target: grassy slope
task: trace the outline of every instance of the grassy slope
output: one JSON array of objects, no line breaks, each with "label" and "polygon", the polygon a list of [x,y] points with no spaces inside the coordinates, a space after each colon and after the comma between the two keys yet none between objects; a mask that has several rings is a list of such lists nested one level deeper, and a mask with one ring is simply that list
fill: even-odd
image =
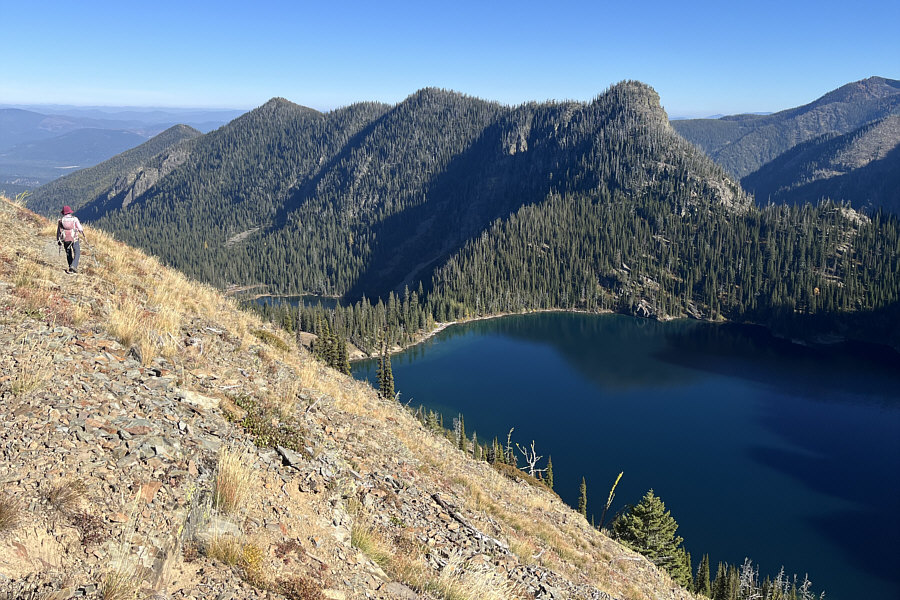
[{"label": "grassy slope", "polygon": [[[131,569],[128,581],[135,588],[195,587],[201,579],[240,577],[257,587],[288,593],[281,582],[287,576],[325,590],[327,597],[389,597],[366,581],[402,582],[426,598],[489,598],[528,597],[528,589],[509,573],[536,568],[551,573],[573,599],[595,588],[618,598],[690,598],[651,564],[602,535],[549,491],[503,476],[488,465],[466,457],[446,440],[427,431],[402,406],[380,399],[368,386],[320,365],[283,333],[240,311],[213,289],[196,283],[94,229],[76,286],[63,272],[52,241],[53,224],[4,199],[0,203],[0,223],[8,234],[0,251],[0,313],[3,340],[22,346],[17,358],[0,361],[0,445],[17,443],[19,420],[29,420],[29,427],[52,429],[54,382],[76,379],[78,361],[49,360],[48,351],[61,324],[69,337],[88,346],[106,338],[107,356],[138,356],[132,373],[171,369],[183,394],[201,392],[218,403],[204,417],[226,432],[233,448],[245,451],[230,479],[244,482],[249,491],[236,522],[241,535],[225,540],[238,546],[233,567],[225,566],[229,552],[199,535],[180,542],[170,535],[190,516],[191,494],[226,487],[201,474],[164,482],[165,514],[161,514],[161,500],[145,506],[136,520],[148,538],[171,536],[162,561],[143,571]],[[0,467],[0,572],[14,582],[32,574],[44,578],[51,571],[109,586],[111,576],[136,559],[129,544],[118,563],[81,551],[48,503],[67,473],[82,472],[62,455],[30,449]],[[296,471],[265,460],[272,450],[250,446],[248,436],[276,421],[288,427],[311,453],[300,466],[329,458],[329,474],[322,488],[305,492],[296,486]],[[80,509],[104,521],[108,538],[123,539],[134,520],[114,518],[127,510],[128,498],[116,499],[93,485],[94,470],[78,476],[85,490]],[[444,536],[455,522],[427,498],[435,492],[458,509],[464,520],[500,543],[475,563],[478,551]],[[121,488],[143,490],[159,476],[140,463],[119,477]],[[136,378],[118,399],[124,411],[139,411],[128,401],[145,393]],[[46,460],[58,462],[30,488],[21,487]],[[402,484],[396,493],[365,483],[383,481],[388,476]],[[295,544],[298,560],[289,565],[284,545]],[[225,416],[250,417],[248,432]],[[274,513],[281,517],[277,530],[261,526]],[[195,542],[201,553],[192,563],[185,560]],[[76,450],[103,452],[70,438]],[[80,348],[70,343],[53,351],[79,353]],[[222,477],[226,456],[219,455],[218,477]],[[24,560],[24,555],[47,557],[51,560]],[[407,499],[418,490],[424,502]],[[3,514],[12,514],[11,525],[4,526]],[[438,539],[434,548],[421,538]]]}]

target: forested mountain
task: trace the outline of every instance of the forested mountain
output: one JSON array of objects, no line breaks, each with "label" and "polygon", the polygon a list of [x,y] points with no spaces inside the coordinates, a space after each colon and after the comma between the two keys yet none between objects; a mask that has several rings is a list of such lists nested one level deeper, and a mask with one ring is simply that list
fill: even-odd
[{"label": "forested mountain", "polygon": [[421,90],[396,106],[362,103],[324,114],[276,99],[192,143],[182,163],[127,205],[92,199],[80,212],[124,240],[147,249],[190,274],[217,285],[262,283],[274,293],[317,293],[341,296],[344,305],[332,312],[310,310],[280,315],[286,324],[320,332],[326,329],[368,351],[411,340],[434,322],[502,312],[548,308],[619,311],[661,318],[684,316],[753,320],[795,335],[841,333],[900,343],[894,312],[900,292],[900,244],[896,218],[876,215],[872,220],[836,204],[759,210],[724,170],[673,131],[653,89],[636,82],[622,82],[588,103],[545,103],[508,107],[436,89]]},{"label": "forested mountain", "polygon": [[816,202],[824,198],[848,202],[856,208],[864,208],[871,212],[881,207],[895,213],[900,213],[900,112],[866,125],[848,134],[823,136],[796,146],[741,180],[745,189],[753,193],[759,203],[771,202],[793,204]]},{"label": "forested mountain", "polygon": [[900,81],[876,77],[866,79],[845,85],[808,104],[769,115],[736,115],[713,119],[690,119],[673,121],[672,125],[679,134],[699,146],[728,171],[739,177],[744,177],[797,144],[828,134],[843,134],[851,132],[866,124],[900,112]]},{"label": "forested mountain", "polygon": [[[647,129],[647,143],[688,153],[695,184],[717,189],[722,201],[744,207],[747,198],[716,166],[673,136],[653,90],[637,84],[622,84],[593,102],[532,104],[511,108],[449,92],[426,88],[396,106],[361,104],[323,114],[277,99],[199,140],[185,162],[124,210],[100,212],[99,224],[117,231],[185,270],[219,284],[264,282],[279,292],[313,291],[327,294],[378,295],[423,281],[428,287],[433,269],[492,223],[524,205],[543,201],[551,191],[589,190],[603,184],[637,189],[670,167],[652,165],[652,173],[643,173],[628,153],[637,151],[630,136]],[[142,222],[156,223],[149,236]],[[90,214],[94,206],[86,206],[81,213]]]},{"label": "forested mountain", "polygon": [[140,145],[115,156],[101,164],[78,171],[40,187],[28,199],[29,205],[33,210],[49,215],[56,214],[63,205],[71,205],[76,211],[91,203],[91,209],[86,209],[83,216],[88,218],[114,203],[118,206],[128,203],[137,189],[138,194],[156,182],[161,174],[167,174],[189,151],[189,141],[202,134],[198,131],[183,125],[176,125]]}]

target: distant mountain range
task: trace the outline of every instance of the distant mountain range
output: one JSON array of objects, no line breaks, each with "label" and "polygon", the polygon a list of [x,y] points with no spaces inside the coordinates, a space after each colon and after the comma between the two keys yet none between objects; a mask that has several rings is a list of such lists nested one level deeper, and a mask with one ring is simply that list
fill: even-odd
[{"label": "distant mountain range", "polygon": [[677,132],[690,141],[698,145],[729,172],[742,178],[797,144],[828,134],[846,134],[871,122],[900,111],[900,81],[876,77],[866,79],[845,85],[806,105],[767,115],[746,114],[729,116],[716,119],[690,119],[673,121],[672,125]]},{"label": "distant mountain range", "polygon": [[754,195],[759,203],[769,202],[797,204],[820,201],[823,197],[845,201],[858,208],[867,208],[871,212],[879,207],[900,214],[900,114],[893,114],[844,135],[829,134],[797,145],[741,180],[743,187]]},{"label": "distant mountain range", "polygon": [[881,208],[895,212],[900,211],[900,192],[897,185],[900,136],[896,123],[900,110],[900,81],[874,77],[840,87],[809,104],[768,115],[736,115],[714,119],[672,120],[672,126],[682,135],[699,146],[728,171],[741,177],[741,183],[762,204],[769,202],[799,204],[829,199],[872,211]]},{"label": "distant mountain range", "polygon": [[74,170],[90,167],[138,145],[176,124],[186,124],[204,132],[221,126],[243,113],[236,110],[155,109],[54,106],[32,107],[0,107],[0,188],[16,193],[25,189],[32,189]]},{"label": "distant mountain range", "polygon": [[[264,282],[284,292],[305,290],[360,297],[430,282],[434,269],[500,218],[555,194],[589,190],[600,184],[633,191],[657,185],[668,169],[690,171],[691,187],[702,186],[713,203],[745,208],[747,200],[737,184],[695,150],[682,159],[668,156],[689,149],[671,130],[654,91],[636,84],[618,86],[593,103],[547,103],[513,108],[437,89],[423,89],[396,106],[365,102],[324,114],[277,98],[195,142],[184,162],[125,207],[107,201],[118,196],[113,187],[60,195],[57,186],[70,186],[71,176],[35,193],[31,206],[45,212],[63,197],[83,215],[126,237],[137,222],[164,223],[168,231],[140,235],[133,241],[187,271],[214,282]],[[634,169],[650,159],[625,132],[657,140],[660,166]],[[95,173],[113,172],[105,164],[80,174],[83,182],[101,180]],[[641,158],[624,160],[622,152],[640,152]],[[274,252],[281,258],[275,261],[266,259]]]}]

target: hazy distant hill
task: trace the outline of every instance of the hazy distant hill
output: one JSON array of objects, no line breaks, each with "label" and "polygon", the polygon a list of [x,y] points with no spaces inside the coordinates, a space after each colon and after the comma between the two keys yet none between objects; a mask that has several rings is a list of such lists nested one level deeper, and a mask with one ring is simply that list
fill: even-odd
[{"label": "hazy distant hill", "polygon": [[30,206],[33,210],[49,215],[55,214],[64,205],[68,204],[77,211],[90,201],[98,207],[105,206],[118,199],[118,207],[123,205],[136,186],[140,191],[148,188],[186,156],[188,151],[184,144],[202,134],[192,128],[182,125],[176,125],[138,146],[124,152],[96,166],[77,171],[38,188],[28,200]]},{"label": "hazy distant hill", "polygon": [[0,150],[21,143],[58,135],[78,128],[93,128],[123,130],[142,135],[148,138],[176,124],[186,124],[202,132],[208,132],[223,125],[247,111],[224,109],[191,109],[135,107],[101,107],[58,105],[8,105],[0,107]]},{"label": "hazy distant hill", "polygon": [[714,119],[690,119],[673,121],[672,126],[685,138],[701,147],[718,163],[737,176],[744,177],[794,146],[822,135],[848,133],[872,121],[900,112],[900,81],[876,77],[844,85],[809,104],[768,115],[737,115]]},{"label": "hazy distant hill", "polygon": [[113,156],[147,141],[145,137],[128,131],[85,128],[76,130],[48,139],[23,143],[0,153],[0,177],[32,177],[42,181],[49,181],[78,169],[95,165]]},{"label": "hazy distant hill", "polygon": [[97,164],[141,143],[178,123],[186,124],[202,131],[209,131],[222,125],[243,112],[236,110],[154,109],[97,107],[53,106],[36,107],[21,106],[0,108],[0,187],[14,193],[26,189],[33,189],[73,170]]},{"label": "hazy distant hill", "polygon": [[823,198],[849,202],[856,208],[876,209],[882,207],[894,212],[900,212],[900,114],[894,114],[844,135],[827,135],[796,146],[742,179],[742,185],[756,196],[758,202],[790,203],[817,202]]},{"label": "hazy distant hill", "polygon": [[78,129],[93,128],[123,129],[119,123],[114,125],[93,119],[80,118],[58,115],[49,115],[26,110],[9,108],[0,108],[0,152],[21,144],[53,138]]}]

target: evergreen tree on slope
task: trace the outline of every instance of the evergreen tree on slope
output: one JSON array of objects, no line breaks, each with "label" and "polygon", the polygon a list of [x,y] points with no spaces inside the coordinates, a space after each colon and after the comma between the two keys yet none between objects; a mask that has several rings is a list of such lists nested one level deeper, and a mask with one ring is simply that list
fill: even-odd
[{"label": "evergreen tree on slope", "polygon": [[681,537],[675,535],[678,525],[660,498],[656,497],[651,489],[638,504],[615,520],[613,524],[613,533],[616,538],[630,548],[649,558],[657,566],[665,569],[675,581],[684,586],[689,586],[692,579]]}]

